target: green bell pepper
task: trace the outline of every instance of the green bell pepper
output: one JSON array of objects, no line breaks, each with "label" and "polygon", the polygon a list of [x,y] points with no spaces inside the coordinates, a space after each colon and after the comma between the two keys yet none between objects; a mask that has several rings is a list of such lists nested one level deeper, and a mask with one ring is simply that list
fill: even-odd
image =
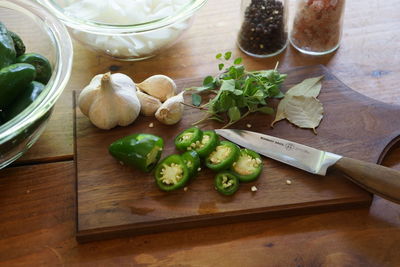
[{"label": "green bell pepper", "polygon": [[170,191],[175,190],[181,188],[186,184],[190,177],[189,170],[183,160],[181,156],[176,154],[168,156],[161,161],[157,166],[155,170],[155,177],[156,183],[161,190],[166,191]]},{"label": "green bell pepper", "polygon": [[233,163],[231,169],[234,175],[238,177],[240,182],[248,182],[256,180],[262,172],[263,164],[262,160],[259,154],[251,150],[247,149],[241,149],[238,159]]},{"label": "green bell pepper", "polygon": [[200,142],[202,139],[203,132],[198,128],[197,127],[193,127],[183,131],[175,138],[174,142],[177,149],[184,151],[186,151],[188,147],[190,147],[192,143]]},{"label": "green bell pepper", "polygon": [[188,151],[182,154],[181,156],[189,171],[190,178],[196,175],[200,166],[200,158],[196,151],[191,150],[193,151]]},{"label": "green bell pepper", "polygon": [[235,175],[230,172],[226,171],[217,174],[215,178],[214,183],[216,190],[220,193],[224,195],[231,195],[235,193],[238,190],[239,186],[239,179]]},{"label": "green bell pepper", "polygon": [[237,145],[231,142],[227,141],[222,141],[215,149],[206,159],[205,163],[207,167],[215,171],[220,171],[225,169],[229,169],[232,165],[234,161],[236,161],[239,155],[240,151],[240,150]]},{"label": "green bell pepper", "polygon": [[112,143],[109,147],[109,152],[112,156],[118,160],[123,163],[137,168],[145,172],[149,172],[155,167],[161,156],[164,147],[164,143],[163,139],[157,136],[150,134],[134,134],[120,139]]},{"label": "green bell pepper", "polygon": [[207,131],[203,131],[203,135],[201,141],[194,143],[192,143],[190,147],[187,148],[187,150],[194,150],[198,153],[201,158],[205,158],[206,157],[212,152],[219,143],[219,138],[215,131],[211,130]]}]

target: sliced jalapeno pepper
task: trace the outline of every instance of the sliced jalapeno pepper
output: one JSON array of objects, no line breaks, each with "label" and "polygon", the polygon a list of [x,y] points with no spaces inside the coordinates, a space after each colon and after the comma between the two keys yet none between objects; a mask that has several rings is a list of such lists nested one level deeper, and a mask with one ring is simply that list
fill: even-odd
[{"label": "sliced jalapeno pepper", "polygon": [[188,129],[181,132],[175,139],[175,145],[177,149],[184,151],[186,151],[188,147],[190,147],[192,143],[200,142],[202,139],[203,132],[198,128],[197,127],[193,127]]},{"label": "sliced jalapeno pepper", "polygon": [[182,156],[181,156],[189,171],[190,178],[196,175],[200,166],[200,158],[196,151],[195,151],[191,150],[193,151],[188,151],[182,154]]},{"label": "sliced jalapeno pepper", "polygon": [[240,182],[248,182],[256,180],[261,173],[263,166],[262,160],[259,154],[251,150],[247,149],[241,149],[239,155],[238,159],[232,164],[232,170],[234,174],[238,177]]},{"label": "sliced jalapeno pepper", "polygon": [[151,171],[156,165],[161,156],[164,145],[163,140],[159,137],[154,135],[148,134],[134,134],[129,136],[122,138],[112,143],[109,147],[109,151],[112,156],[123,163],[137,168],[145,172]]},{"label": "sliced jalapeno pepper", "polygon": [[219,138],[215,131],[211,130],[207,131],[203,131],[203,135],[201,141],[195,142],[197,143],[192,143],[190,147],[187,148],[187,150],[194,150],[198,153],[201,158],[204,158],[208,156],[215,148],[219,143]]},{"label": "sliced jalapeno pepper", "polygon": [[207,167],[215,171],[220,171],[225,169],[229,169],[232,165],[234,161],[236,161],[239,155],[240,151],[240,150],[237,145],[228,141],[222,141],[215,149],[206,159],[205,163]]},{"label": "sliced jalapeno pepper", "polygon": [[161,161],[157,166],[155,170],[155,179],[158,186],[161,190],[167,191],[171,191],[182,187],[186,184],[190,177],[188,169],[181,156],[176,154],[168,156]]},{"label": "sliced jalapeno pepper", "polygon": [[217,174],[214,182],[216,190],[220,193],[224,195],[231,195],[235,193],[238,190],[239,186],[239,179],[235,175],[230,172],[226,171]]}]

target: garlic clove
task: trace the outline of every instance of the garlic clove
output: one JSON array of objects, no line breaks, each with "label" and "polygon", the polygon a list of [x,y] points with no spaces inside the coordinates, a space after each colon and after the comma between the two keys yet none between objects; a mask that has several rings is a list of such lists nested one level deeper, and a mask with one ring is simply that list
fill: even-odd
[{"label": "garlic clove", "polygon": [[157,110],[161,105],[162,104],[159,99],[156,98],[140,91],[137,91],[136,93],[141,105],[141,111],[140,113],[145,116],[154,116]]},{"label": "garlic clove", "polygon": [[183,116],[184,107],[182,103],[184,102],[184,100],[183,96],[184,92],[181,92],[181,93],[177,95],[166,100],[155,113],[155,116],[161,123],[169,125],[175,124],[181,120]]},{"label": "garlic clove", "polygon": [[137,84],[138,89],[152,96],[157,98],[162,102],[166,101],[169,98],[175,95],[176,95],[177,87],[175,83],[172,79],[167,76],[163,75],[153,75],[141,83]]}]

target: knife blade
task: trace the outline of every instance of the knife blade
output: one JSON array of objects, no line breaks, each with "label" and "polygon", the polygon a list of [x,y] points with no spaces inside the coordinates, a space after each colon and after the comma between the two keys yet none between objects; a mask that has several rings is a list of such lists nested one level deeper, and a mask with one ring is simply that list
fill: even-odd
[{"label": "knife blade", "polygon": [[371,192],[396,203],[400,203],[400,172],[383,166],[354,159],[345,157],[332,153],[320,150],[301,144],[287,140],[255,132],[245,130],[225,129],[216,129],[217,134],[241,146],[255,151],[265,156],[311,173],[325,176],[329,166],[345,173],[347,178],[367,190]]},{"label": "knife blade", "polygon": [[339,160],[342,156],[320,150],[300,144],[283,139],[254,132],[245,130],[240,130],[221,129],[216,130],[217,134],[239,145],[255,151],[265,156],[312,173],[325,176],[327,168],[331,166]]}]

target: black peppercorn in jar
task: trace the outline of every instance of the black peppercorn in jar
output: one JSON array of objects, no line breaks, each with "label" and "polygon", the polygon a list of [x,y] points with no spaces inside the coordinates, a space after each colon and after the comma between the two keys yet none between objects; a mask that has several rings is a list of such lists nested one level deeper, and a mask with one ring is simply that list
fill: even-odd
[{"label": "black peppercorn in jar", "polygon": [[286,47],[288,42],[287,23],[287,6],[285,0],[242,0],[242,21],[237,40],[238,45],[242,51],[249,55],[257,57],[268,57],[276,55],[283,51]]}]

